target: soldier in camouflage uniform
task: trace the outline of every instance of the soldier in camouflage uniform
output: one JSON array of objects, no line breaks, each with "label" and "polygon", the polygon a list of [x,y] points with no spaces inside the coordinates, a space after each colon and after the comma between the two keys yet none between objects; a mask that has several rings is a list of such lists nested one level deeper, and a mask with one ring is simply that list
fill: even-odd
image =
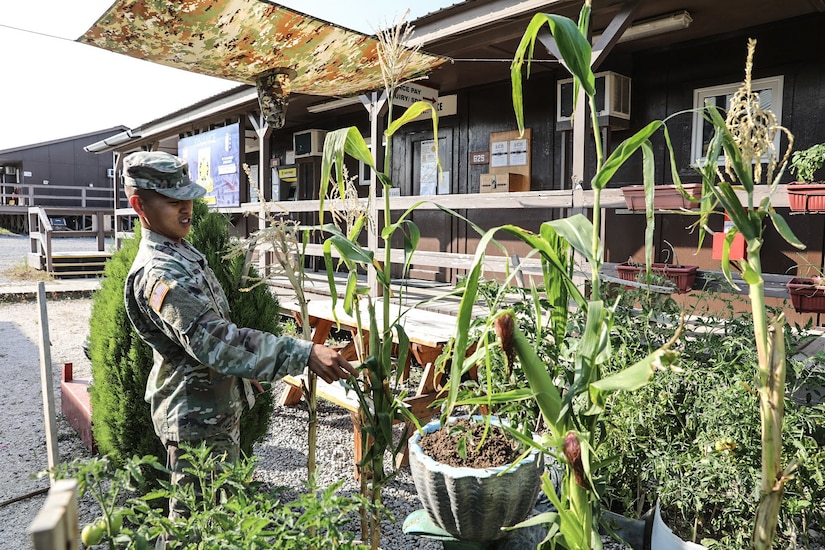
[{"label": "soldier in camouflage uniform", "polygon": [[[173,483],[182,484],[194,482],[183,470],[189,465],[180,460],[179,442],[196,445],[205,442],[216,456],[226,455],[225,461],[237,461],[239,453],[239,423],[245,396],[251,407],[255,400],[250,386],[259,380],[274,381],[286,375],[300,373],[307,367],[328,382],[357,375],[352,366],[334,350],[309,342],[236,326],[229,319],[229,305],[221,287],[202,254],[185,240],[190,231],[193,199],[203,196],[205,189],[189,180],[187,163],[165,152],[137,152],[124,158],[123,178],[129,202],[140,218],[143,230],[140,247],[125,284],[125,297],[128,316],[139,334],[154,350],[154,363],[148,379],[145,397],[150,404],[155,431],[165,445]],[[187,512],[170,503],[171,516]]]}]

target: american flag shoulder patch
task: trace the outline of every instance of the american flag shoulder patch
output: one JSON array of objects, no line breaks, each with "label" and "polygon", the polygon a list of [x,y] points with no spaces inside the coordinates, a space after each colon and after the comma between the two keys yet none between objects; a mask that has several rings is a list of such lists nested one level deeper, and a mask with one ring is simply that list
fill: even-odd
[{"label": "american flag shoulder patch", "polygon": [[158,281],[155,285],[152,291],[149,302],[149,306],[157,312],[159,312],[165,298],[170,288],[164,281]]}]

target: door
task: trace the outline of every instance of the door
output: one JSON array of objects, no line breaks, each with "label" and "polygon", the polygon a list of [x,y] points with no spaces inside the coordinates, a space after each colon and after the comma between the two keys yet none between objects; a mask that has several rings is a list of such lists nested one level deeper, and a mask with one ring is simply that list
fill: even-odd
[{"label": "door", "polygon": [[[453,128],[439,128],[438,134],[437,157],[442,167],[439,171],[436,161],[436,145],[431,131],[427,131],[412,133],[407,135],[408,145],[407,150],[411,153],[406,164],[409,184],[402,187],[402,194],[425,196],[450,194],[457,192],[457,182],[453,176],[455,172],[453,160]],[[418,210],[411,217],[420,230],[421,236],[418,251],[454,252],[455,220],[450,216],[438,210]],[[451,275],[448,268],[415,264],[415,256],[410,274],[411,278],[442,282],[449,282]]]}]

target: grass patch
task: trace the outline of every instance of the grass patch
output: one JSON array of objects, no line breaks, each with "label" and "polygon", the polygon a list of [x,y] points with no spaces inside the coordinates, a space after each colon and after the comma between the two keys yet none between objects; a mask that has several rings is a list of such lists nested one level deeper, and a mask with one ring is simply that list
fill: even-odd
[{"label": "grass patch", "polygon": [[54,279],[47,272],[35,269],[29,266],[24,258],[21,262],[12,267],[2,271],[2,275],[6,278],[16,281],[51,281]]},{"label": "grass patch", "polygon": [[4,227],[0,227],[0,236],[17,236],[17,234]]}]

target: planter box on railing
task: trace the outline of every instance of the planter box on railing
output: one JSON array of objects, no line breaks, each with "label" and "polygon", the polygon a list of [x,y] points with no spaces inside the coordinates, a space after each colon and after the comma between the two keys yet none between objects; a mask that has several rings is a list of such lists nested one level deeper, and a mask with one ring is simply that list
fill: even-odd
[{"label": "planter box on railing", "polygon": [[821,277],[798,277],[790,280],[787,285],[793,307],[798,312],[805,312],[818,313],[825,312],[825,283]]},{"label": "planter box on railing", "polygon": [[[653,263],[651,266],[651,272],[663,276],[676,285],[679,293],[686,293],[692,290],[698,270],[698,266],[693,266],[677,265],[661,263]],[[623,280],[636,282],[643,281],[643,276],[639,276],[645,272],[645,266],[626,262],[616,265],[616,269],[619,277]]]},{"label": "planter box on railing", "polygon": [[786,189],[790,210],[796,212],[825,212],[825,184],[817,183],[789,183]]},{"label": "planter box on railing", "polygon": [[[675,186],[670,185],[666,186],[655,186],[654,193],[654,209],[661,210],[672,210],[697,208],[700,203],[687,199]],[[627,209],[645,211],[645,191],[643,185],[624,186],[622,189],[627,207]],[[683,188],[691,197],[698,198],[701,196],[702,184],[684,184]]]}]

